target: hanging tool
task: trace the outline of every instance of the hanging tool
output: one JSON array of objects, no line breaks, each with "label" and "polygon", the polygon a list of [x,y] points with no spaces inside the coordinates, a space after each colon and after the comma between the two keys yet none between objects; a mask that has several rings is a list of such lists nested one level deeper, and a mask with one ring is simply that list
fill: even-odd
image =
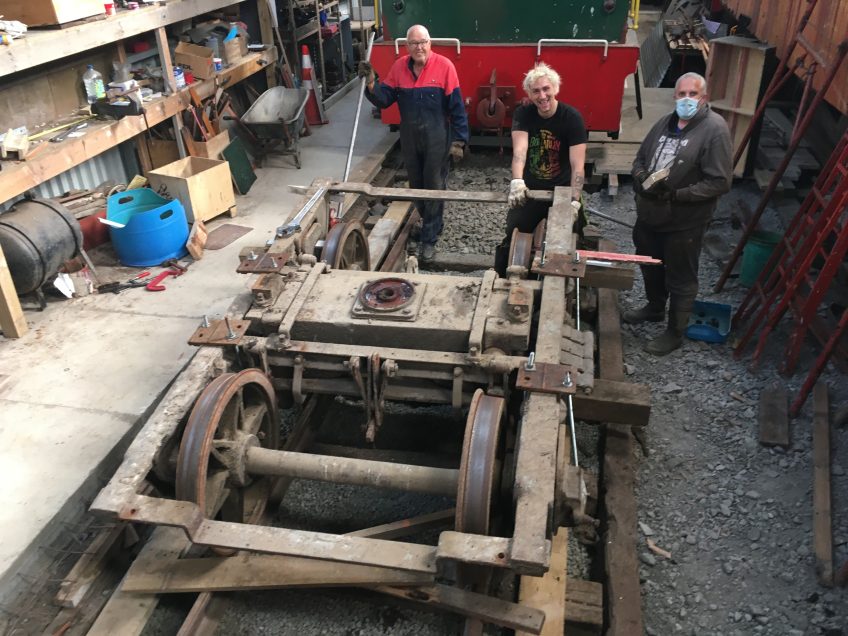
[{"label": "hanging tool", "polygon": [[162,283],[168,276],[172,276],[176,277],[182,275],[183,271],[179,269],[171,268],[164,271],[159,274],[145,285],[147,290],[156,292],[161,291],[165,291],[166,287]]}]

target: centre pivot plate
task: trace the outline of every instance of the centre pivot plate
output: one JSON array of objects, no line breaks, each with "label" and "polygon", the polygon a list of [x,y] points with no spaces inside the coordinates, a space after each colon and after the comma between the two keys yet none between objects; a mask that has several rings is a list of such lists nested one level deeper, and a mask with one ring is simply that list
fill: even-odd
[{"label": "centre pivot plate", "polygon": [[351,312],[354,317],[398,321],[414,321],[417,317],[426,288],[426,284],[395,277],[388,277],[379,279],[369,280],[362,284],[358,293]]}]

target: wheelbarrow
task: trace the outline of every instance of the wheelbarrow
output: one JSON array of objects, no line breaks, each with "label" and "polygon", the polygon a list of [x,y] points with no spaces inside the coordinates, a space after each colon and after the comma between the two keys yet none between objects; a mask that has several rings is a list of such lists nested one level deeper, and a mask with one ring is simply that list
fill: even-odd
[{"label": "wheelbarrow", "polygon": [[276,154],[293,156],[296,167],[301,168],[299,149],[298,144],[305,117],[305,108],[309,95],[308,89],[300,88],[272,87],[260,95],[241,119],[241,123],[247,126],[259,142],[259,151],[261,155]]}]

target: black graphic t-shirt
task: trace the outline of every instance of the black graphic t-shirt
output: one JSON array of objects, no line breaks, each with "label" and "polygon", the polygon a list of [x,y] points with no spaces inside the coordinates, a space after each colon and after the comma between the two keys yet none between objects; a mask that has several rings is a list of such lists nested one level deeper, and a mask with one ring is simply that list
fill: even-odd
[{"label": "black graphic t-shirt", "polygon": [[584,121],[579,111],[559,101],[555,114],[547,119],[541,117],[535,105],[531,104],[519,106],[513,114],[512,131],[524,131],[528,133],[528,147],[523,179],[529,189],[551,189],[556,186],[570,186],[571,170],[569,159],[569,147],[587,142],[588,137]]}]

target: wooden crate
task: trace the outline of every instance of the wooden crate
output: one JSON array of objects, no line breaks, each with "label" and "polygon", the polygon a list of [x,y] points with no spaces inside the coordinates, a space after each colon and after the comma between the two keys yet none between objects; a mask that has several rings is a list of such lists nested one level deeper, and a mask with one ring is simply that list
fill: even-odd
[{"label": "wooden crate", "polygon": [[0,15],[3,15],[5,20],[18,20],[29,26],[57,25],[105,13],[103,0],[0,0]]},{"label": "wooden crate", "polygon": [[196,156],[203,157],[210,159],[220,159],[222,151],[229,145],[230,141],[228,132],[226,129],[206,141],[194,141]]},{"label": "wooden crate", "polygon": [[152,189],[159,191],[161,187],[170,196],[181,201],[185,209],[188,221],[192,223],[196,220],[205,221],[226,212],[235,215],[235,199],[228,161],[223,161],[190,156],[151,171],[148,176]]}]

